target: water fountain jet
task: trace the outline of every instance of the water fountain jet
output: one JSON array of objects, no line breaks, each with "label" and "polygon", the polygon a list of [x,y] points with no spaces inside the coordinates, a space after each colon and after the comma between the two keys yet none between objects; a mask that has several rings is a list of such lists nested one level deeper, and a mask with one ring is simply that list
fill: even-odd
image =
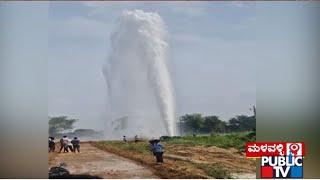
[{"label": "water fountain jet", "polygon": [[167,31],[164,23],[161,17],[156,13],[150,13],[139,10],[124,10],[115,29],[111,35],[111,53],[105,65],[103,70],[107,83],[110,102],[112,121],[108,130],[112,129],[114,135],[133,135],[137,134],[147,137],[153,137],[163,135],[167,135],[171,136],[176,135],[176,121],[174,95],[170,75],[168,68],[168,54],[169,46],[167,42]]}]

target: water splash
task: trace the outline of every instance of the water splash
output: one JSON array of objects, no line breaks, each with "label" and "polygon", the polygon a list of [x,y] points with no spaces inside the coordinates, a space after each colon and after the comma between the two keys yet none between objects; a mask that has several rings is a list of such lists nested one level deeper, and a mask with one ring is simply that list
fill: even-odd
[{"label": "water splash", "polygon": [[164,23],[161,17],[156,13],[148,13],[141,10],[124,10],[119,20],[115,30],[111,35],[111,45],[112,51],[104,67],[104,73],[106,78],[111,106],[112,120],[112,126],[113,130],[122,130],[121,134],[143,134],[144,136],[167,135],[172,136],[176,134],[176,125],[175,106],[173,89],[167,63],[169,46],[166,40],[167,36],[167,31]]}]

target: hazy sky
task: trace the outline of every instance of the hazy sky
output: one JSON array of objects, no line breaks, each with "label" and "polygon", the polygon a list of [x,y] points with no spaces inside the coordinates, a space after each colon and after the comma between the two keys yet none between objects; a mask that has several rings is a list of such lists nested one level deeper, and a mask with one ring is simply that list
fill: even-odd
[{"label": "hazy sky", "polygon": [[253,114],[249,109],[256,101],[256,77],[255,30],[256,15],[254,3],[246,2],[242,3],[234,2],[135,2],[50,2],[49,11],[49,39],[48,86],[49,116],[66,115],[80,120],[77,124],[77,128],[88,128],[103,129],[106,117],[108,100],[106,83],[102,71],[102,66],[110,52],[110,33],[113,29],[118,18],[124,9],[140,9],[146,11],[157,12],[163,19],[167,26],[170,35],[172,80],[175,88],[178,116],[187,113],[200,113],[220,116],[224,121],[238,114]]}]

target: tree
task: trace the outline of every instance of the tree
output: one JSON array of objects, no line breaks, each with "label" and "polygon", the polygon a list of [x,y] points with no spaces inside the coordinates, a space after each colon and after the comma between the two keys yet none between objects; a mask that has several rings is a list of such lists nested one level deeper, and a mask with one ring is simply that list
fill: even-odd
[{"label": "tree", "polygon": [[178,125],[180,127],[181,133],[186,132],[190,133],[191,132],[196,133],[194,132],[201,133],[215,133],[236,132],[251,131],[255,129],[256,127],[256,121],[255,116],[252,116],[240,115],[232,118],[227,122],[220,120],[218,116],[203,116],[200,114],[194,113],[196,114],[187,114],[183,116],[180,117],[180,121]]},{"label": "tree", "polygon": [[232,132],[234,131],[238,131],[239,129],[240,124],[237,118],[235,117],[234,117],[230,119],[228,123],[228,130]]},{"label": "tree", "polygon": [[203,125],[203,119],[201,115],[202,114],[187,114],[181,117],[181,122],[185,124],[187,127],[188,128],[192,130],[194,132],[199,132],[199,131]]},{"label": "tree", "polygon": [[218,117],[219,116],[206,116],[205,118],[204,116],[203,131],[209,133],[210,133],[216,125],[218,122],[219,121],[220,121]]},{"label": "tree", "polygon": [[243,131],[251,131],[256,128],[256,123],[255,116],[249,116],[241,115],[236,117],[238,118],[240,125],[240,129]]},{"label": "tree", "polygon": [[213,128],[212,132],[217,133],[225,133],[226,131],[227,123],[224,121],[219,121],[219,124],[218,122],[214,128]]},{"label": "tree", "polygon": [[73,126],[77,119],[68,119],[68,117],[66,116],[61,116],[57,117],[50,117],[49,120],[49,134],[50,136],[54,136],[58,134],[64,132],[62,131],[70,130],[74,128]]},{"label": "tree", "polygon": [[225,132],[227,123],[221,120],[220,120],[218,116],[207,116],[203,118],[205,119],[204,120],[203,127],[202,129],[204,133],[221,133]]},{"label": "tree", "polygon": [[239,115],[229,120],[229,122],[228,127],[229,131],[250,131],[256,128],[256,121],[254,116]]}]

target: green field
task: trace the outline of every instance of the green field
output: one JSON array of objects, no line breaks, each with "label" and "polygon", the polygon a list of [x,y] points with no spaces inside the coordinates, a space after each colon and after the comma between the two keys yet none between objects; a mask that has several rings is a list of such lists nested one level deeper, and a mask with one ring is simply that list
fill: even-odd
[{"label": "green field", "polygon": [[255,132],[242,132],[240,133],[221,134],[203,135],[199,135],[195,137],[191,136],[184,136],[168,137],[164,137],[163,136],[162,141],[170,144],[185,144],[197,146],[207,146],[205,147],[215,146],[223,148],[234,148],[243,151],[245,147],[245,143],[247,142],[251,142],[255,141],[256,135],[255,137]]}]

